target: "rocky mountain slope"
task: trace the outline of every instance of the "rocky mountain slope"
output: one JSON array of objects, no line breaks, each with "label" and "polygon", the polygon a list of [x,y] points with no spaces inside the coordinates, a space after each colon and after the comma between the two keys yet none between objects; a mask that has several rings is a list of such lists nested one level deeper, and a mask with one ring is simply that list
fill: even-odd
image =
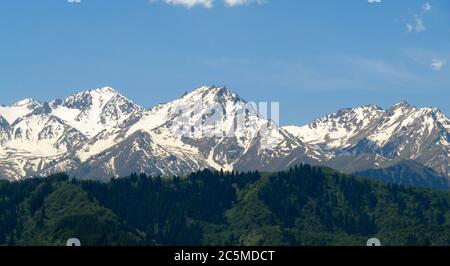
[{"label": "rocky mountain slope", "polygon": [[155,175],[181,175],[206,168],[242,171],[246,170],[279,171],[301,163],[330,166],[345,172],[353,172],[386,167],[405,160],[411,160],[429,167],[447,178],[449,174],[449,135],[450,121],[439,109],[414,107],[402,102],[385,111],[373,104],[353,109],[346,109],[319,119],[308,125],[301,127],[294,126],[282,128],[260,113],[255,105],[244,100],[235,93],[224,87],[205,86],[194,90],[173,101],[146,109],[137,105],[113,89],[108,87],[77,93],[63,100],[55,100],[48,103],[27,99],[10,106],[0,106],[0,178],[14,180],[61,172],[66,172],[78,178],[107,180],[113,177],[127,176],[132,172],[144,172]]},{"label": "rocky mountain slope", "polygon": [[292,126],[284,128],[305,143],[317,146],[333,154],[333,158],[328,161],[328,165],[347,172],[359,171],[372,168],[382,168],[404,160],[412,160],[431,168],[445,176],[450,176],[450,146],[449,119],[437,108],[419,108],[412,106],[405,102],[401,102],[386,110],[373,105],[363,106],[353,109],[345,109],[318,119],[310,124],[300,127]]}]

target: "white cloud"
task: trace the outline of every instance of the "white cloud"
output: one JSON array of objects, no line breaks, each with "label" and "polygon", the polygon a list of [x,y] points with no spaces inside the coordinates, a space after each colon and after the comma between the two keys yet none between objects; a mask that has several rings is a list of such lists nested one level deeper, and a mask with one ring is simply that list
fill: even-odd
[{"label": "white cloud", "polygon": [[444,68],[445,64],[445,62],[443,60],[439,59],[433,59],[431,65],[432,69],[436,71],[440,71]]},{"label": "white cloud", "polygon": [[[426,2],[426,3],[422,5],[420,13],[413,16],[413,19],[406,23],[406,28],[408,33],[415,32],[417,33],[422,32],[427,30],[427,29],[424,22],[425,15],[430,12],[433,8],[433,7],[430,3]],[[372,0],[369,0],[369,1],[373,1]],[[374,1],[376,1],[377,0],[373,0]]]},{"label": "white cloud", "polygon": [[431,4],[427,3],[425,3],[422,7],[422,9],[426,12],[431,11],[433,7]]},{"label": "white cloud", "polygon": [[[190,9],[196,6],[201,6],[207,8],[212,8],[216,2],[222,2],[225,6],[229,7],[233,7],[242,5],[251,4],[262,4],[266,2],[268,0],[149,0],[150,3],[163,2],[167,4],[174,5],[183,6]],[[70,1],[82,1],[80,0],[67,0]]]},{"label": "white cloud", "polygon": [[67,0],[67,2],[72,4],[76,3],[80,3],[83,1],[81,0]]},{"label": "white cloud", "polygon": [[381,0],[367,0],[369,4],[370,3],[380,3],[383,1]]},{"label": "white cloud", "polygon": [[165,3],[175,5],[179,5],[184,6],[188,8],[191,8],[198,5],[201,6],[208,8],[212,8],[214,0],[164,0]]},{"label": "white cloud", "polygon": [[262,4],[266,1],[262,0],[224,0],[225,4],[226,5],[230,7],[241,5],[254,3],[258,4]]},{"label": "white cloud", "polygon": [[427,29],[424,24],[423,20],[421,16],[416,15],[415,17],[414,15],[414,24],[408,23],[406,24],[407,32],[417,32],[417,33],[425,31]]}]

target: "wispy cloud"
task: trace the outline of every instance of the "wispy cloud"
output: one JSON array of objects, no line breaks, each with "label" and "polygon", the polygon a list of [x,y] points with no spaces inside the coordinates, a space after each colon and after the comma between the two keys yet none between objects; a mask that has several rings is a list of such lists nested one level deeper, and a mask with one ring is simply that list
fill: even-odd
[{"label": "wispy cloud", "polygon": [[436,51],[420,49],[405,49],[403,52],[406,57],[414,63],[420,65],[421,68],[430,68],[435,71],[439,72],[444,70],[446,63],[450,58],[448,53],[436,52]]},{"label": "wispy cloud", "polygon": [[381,0],[367,0],[369,4],[370,3],[372,4],[375,3],[380,3],[383,1]]},{"label": "wispy cloud", "polygon": [[[191,8],[195,6],[202,6],[208,8],[212,8],[213,6],[213,0],[164,0],[165,3],[173,5],[179,5],[184,6],[188,8]],[[155,2],[157,1],[152,1]]]},{"label": "wispy cloud", "polygon": [[67,0],[67,2],[73,4],[80,3],[83,1],[81,0]]},{"label": "wispy cloud", "polygon": [[[183,6],[189,9],[194,7],[196,6],[200,6],[206,8],[210,8],[214,7],[215,3],[218,2],[222,2],[225,6],[230,7],[234,7],[242,5],[255,4],[263,4],[267,2],[267,0],[149,0],[150,3],[162,2],[167,4],[174,5]],[[68,0],[71,1],[78,1],[76,0]],[[82,0],[77,0],[80,1]]]},{"label": "wispy cloud", "polygon": [[406,24],[407,32],[411,33],[412,32],[417,32],[417,33],[421,32],[426,31],[427,28],[426,28],[424,24],[422,16],[416,15],[414,17],[414,22],[412,23],[408,23]]},{"label": "wispy cloud", "polygon": [[431,11],[433,7],[430,3],[425,3],[422,7],[422,9],[426,12]]},{"label": "wispy cloud", "polygon": [[359,72],[361,76],[365,76],[365,78],[370,79],[375,79],[383,80],[388,83],[400,85],[406,83],[412,82],[418,78],[411,70],[408,66],[401,62],[391,62],[380,59],[371,58],[363,57],[351,57],[342,59],[346,66],[356,72]]},{"label": "wispy cloud", "polygon": [[424,4],[423,3],[420,13],[413,15],[413,18],[406,22],[406,29],[408,33],[414,33],[412,32],[418,33],[423,32],[427,30],[427,27],[425,26],[424,19],[425,15],[433,9],[433,6],[429,3],[428,2]]},{"label": "wispy cloud", "polygon": [[431,65],[432,69],[436,71],[441,71],[443,69],[445,65],[445,61],[444,61],[440,59],[433,59]]},{"label": "wispy cloud", "polygon": [[[346,91],[358,91],[363,88],[364,90],[378,92],[383,89],[387,92],[392,89],[401,90],[409,89],[412,84],[423,84],[422,76],[417,74],[409,65],[401,61],[392,62],[381,59],[373,58],[361,57],[350,55],[321,55],[312,62],[308,61],[297,62],[273,60],[238,58],[196,58],[192,59],[195,63],[204,65],[209,69],[223,76],[232,77],[241,76],[255,84],[265,85],[266,82],[278,87],[297,89],[301,88],[303,91],[327,92],[339,90]],[[260,79],[263,75],[264,79]]]},{"label": "wispy cloud", "polygon": [[263,4],[267,1],[265,0],[224,0],[225,5],[232,7],[241,5],[252,4],[254,3],[259,4]]}]

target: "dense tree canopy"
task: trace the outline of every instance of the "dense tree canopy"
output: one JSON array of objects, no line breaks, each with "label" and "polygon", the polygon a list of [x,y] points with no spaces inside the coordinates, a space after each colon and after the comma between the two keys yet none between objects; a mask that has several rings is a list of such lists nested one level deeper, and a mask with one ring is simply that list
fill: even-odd
[{"label": "dense tree canopy", "polygon": [[63,245],[68,238],[77,237],[86,245],[363,245],[368,238],[376,236],[386,245],[450,245],[450,196],[448,192],[403,187],[341,174],[330,169],[301,165],[284,172],[270,174],[254,172],[243,173],[203,170],[185,177],[153,177],[142,174],[135,174],[106,183],[72,180],[66,175],[62,174],[16,182],[0,182],[0,245]]}]

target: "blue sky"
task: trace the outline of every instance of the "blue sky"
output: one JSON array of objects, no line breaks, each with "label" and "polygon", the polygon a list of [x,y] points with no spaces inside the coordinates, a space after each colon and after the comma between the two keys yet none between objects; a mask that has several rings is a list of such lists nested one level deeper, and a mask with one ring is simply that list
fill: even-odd
[{"label": "blue sky", "polygon": [[372,103],[387,107],[404,99],[414,105],[438,107],[450,115],[450,0],[415,1],[383,0],[377,4],[366,0],[252,0],[33,0],[4,0],[0,5],[0,104],[10,104],[28,96],[43,101],[65,97],[76,91],[105,86],[112,86],[134,101],[146,107],[171,100],[196,87],[203,85],[225,85],[249,101],[280,101],[282,124],[302,124],[320,116],[343,108]]}]

